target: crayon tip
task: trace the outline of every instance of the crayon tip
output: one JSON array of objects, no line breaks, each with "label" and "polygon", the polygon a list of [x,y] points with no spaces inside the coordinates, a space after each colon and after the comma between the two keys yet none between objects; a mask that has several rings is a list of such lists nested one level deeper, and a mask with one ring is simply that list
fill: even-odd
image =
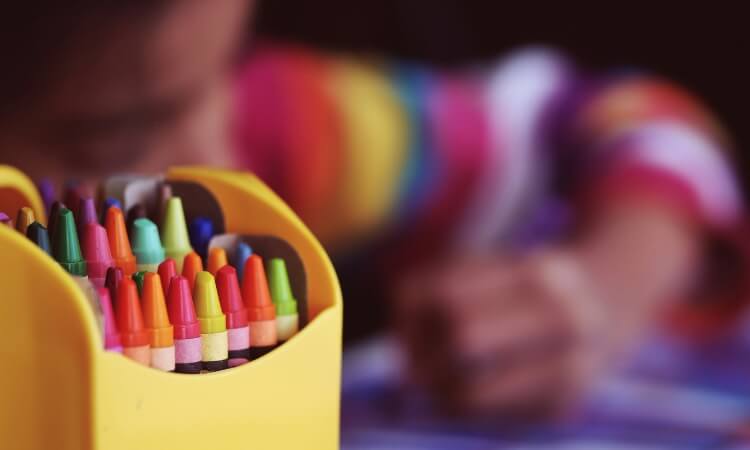
[{"label": "crayon tip", "polygon": [[64,203],[73,213],[75,218],[79,217],[79,208],[81,200],[85,195],[85,187],[75,180],[69,180],[66,184],[64,194]]},{"label": "crayon tip", "polygon": [[105,287],[109,290],[110,294],[110,298],[116,309],[117,297],[119,286],[124,278],[123,272],[121,268],[112,266],[108,269],[106,273],[105,282]]},{"label": "crayon tip", "polygon": [[132,233],[134,222],[138,219],[143,218],[147,218],[147,211],[144,205],[140,203],[137,203],[129,208],[127,212],[126,223],[128,231],[129,229]]},{"label": "crayon tip", "polygon": [[12,227],[12,221],[10,217],[7,213],[0,211],[0,224],[10,227]]},{"label": "crayon tip", "polygon": [[177,276],[176,266],[175,261],[171,258],[166,258],[158,267],[157,271],[161,279],[162,286],[164,290],[165,296],[168,295],[170,284],[173,277]]},{"label": "crayon tip", "polygon": [[236,247],[233,261],[240,281],[242,281],[244,274],[244,269],[247,259],[251,256],[253,252],[251,247],[247,243],[243,242],[239,242]]},{"label": "crayon tip", "polygon": [[27,231],[28,226],[35,222],[35,215],[33,211],[30,207],[22,207],[18,212],[15,226],[18,231],[25,235]]},{"label": "crayon tip", "polygon": [[182,262],[185,256],[192,251],[189,240],[186,222],[182,202],[179,197],[170,197],[166,204],[161,232],[161,236],[166,256],[175,259],[178,271],[182,271]]},{"label": "crayon tip", "polygon": [[37,181],[37,189],[41,197],[44,204],[45,210],[49,215],[50,209],[52,205],[56,198],[55,187],[51,180],[46,178],[44,178]]},{"label": "crayon tip", "polygon": [[226,321],[225,316],[222,311],[214,278],[209,272],[203,271],[198,273],[196,277],[193,296],[196,307],[196,311],[201,327],[201,334],[216,333],[226,331]]},{"label": "crayon tip", "polygon": [[160,183],[157,188],[157,201],[155,218],[155,222],[161,226],[163,226],[163,219],[166,207],[167,202],[173,195],[172,188],[170,184],[164,183]]},{"label": "crayon tip", "polygon": [[192,290],[187,279],[181,276],[175,276],[170,282],[168,297],[168,311],[170,320],[174,328],[174,339],[190,339],[199,337],[201,333],[200,324],[197,318],[191,292]]},{"label": "crayon tip", "polygon": [[104,320],[104,337],[105,349],[117,349],[121,348],[120,336],[118,331],[109,290],[105,288],[99,287],[97,291]]},{"label": "crayon tip", "polygon": [[228,264],[226,252],[224,248],[219,247],[215,247],[210,249],[208,261],[208,270],[211,274],[215,276],[220,269]]},{"label": "crayon tip", "polygon": [[247,309],[242,298],[237,276],[237,271],[229,265],[226,265],[218,271],[216,278],[217,288],[222,309],[226,316],[226,323],[228,329],[240,328],[248,325]]},{"label": "crayon tip", "polygon": [[139,296],[142,296],[145,276],[149,272],[143,271],[137,271],[139,272],[135,272],[132,276],[132,280],[135,282],[138,292]]},{"label": "crayon tip", "polygon": [[117,326],[121,336],[121,341],[124,347],[137,347],[149,345],[149,337],[145,326],[136,286],[134,281],[128,278],[123,278],[118,289],[116,305],[116,312]]},{"label": "crayon tip", "polygon": [[259,256],[254,254],[248,258],[245,268],[245,272],[242,284],[242,296],[248,311],[248,316],[251,321],[259,321],[276,319],[275,307],[271,299],[262,260]]},{"label": "crayon tip", "polygon": [[48,231],[40,222],[34,222],[27,227],[27,231],[26,233],[27,237],[45,252],[51,255],[51,248],[50,239]]},{"label": "crayon tip", "polygon": [[131,227],[132,243],[132,250],[135,256],[138,265],[157,265],[164,261],[165,255],[160,238],[157,226],[150,220],[146,218],[138,218],[133,223]]},{"label": "crayon tip", "polygon": [[55,237],[55,231],[57,223],[59,216],[59,210],[65,207],[62,202],[54,201],[50,209],[50,213],[48,219],[47,229],[51,237]]},{"label": "crayon tip", "polygon": [[106,279],[107,271],[114,265],[114,261],[111,255],[106,229],[96,222],[92,222],[85,225],[83,236],[83,253],[85,257],[87,265],[87,271],[92,283],[98,287],[103,287]]},{"label": "crayon tip", "polygon": [[197,217],[192,220],[189,226],[189,235],[191,244],[196,252],[205,260],[208,256],[208,249],[209,243],[214,234],[214,225],[212,220],[206,217]]},{"label": "crayon tip", "polygon": [[106,228],[108,236],[111,253],[116,265],[122,269],[126,277],[131,276],[136,270],[136,264],[135,257],[132,252],[121,209],[113,206],[107,210],[106,219]]},{"label": "crayon tip", "polygon": [[86,229],[86,225],[90,223],[98,223],[98,219],[94,200],[90,197],[85,197],[80,200],[79,210],[77,219],[79,234],[83,240],[84,236],[84,230]]},{"label": "crayon tip", "polygon": [[58,210],[58,218],[54,236],[53,237],[53,256],[62,267],[71,274],[82,277],[87,275],[86,263],[82,256],[80,245],[78,238],[73,212],[65,207]]},{"label": "crayon tip", "polygon": [[144,320],[146,327],[149,331],[150,343],[151,347],[171,347],[174,343],[173,328],[169,320],[164,294],[159,275],[155,273],[147,273],[144,279],[142,299]]},{"label": "crayon tip", "polygon": [[293,296],[284,259],[278,258],[274,258],[269,261],[269,270],[268,277],[271,296],[276,308],[277,315],[292,315],[297,314],[297,301]]},{"label": "crayon tip", "polygon": [[122,206],[121,202],[117,199],[112,197],[109,197],[104,200],[100,213],[101,215],[100,219],[100,223],[105,224],[108,211],[112,206],[114,206],[122,210]]},{"label": "crayon tip", "polygon": [[203,270],[203,264],[201,258],[196,252],[192,252],[187,254],[184,258],[183,268],[182,271],[182,275],[187,278],[191,289],[194,287],[197,274]]}]

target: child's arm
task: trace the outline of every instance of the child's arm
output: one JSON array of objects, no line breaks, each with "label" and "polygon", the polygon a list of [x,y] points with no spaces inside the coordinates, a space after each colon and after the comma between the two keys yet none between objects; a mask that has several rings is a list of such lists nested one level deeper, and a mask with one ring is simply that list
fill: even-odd
[{"label": "child's arm", "polygon": [[[594,96],[589,108],[584,108],[576,124],[580,151],[609,152],[608,156],[588,155],[597,176],[583,177],[582,189],[597,195],[581,196],[583,220],[575,238],[567,245],[513,260],[501,258],[452,262],[408,280],[397,303],[397,326],[407,342],[413,375],[436,393],[444,406],[470,413],[504,412],[514,414],[549,412],[581,396],[605,370],[615,367],[652,327],[664,308],[687,297],[699,274],[704,234],[715,228],[730,226],[739,213],[738,197],[728,168],[696,107],[676,91],[664,92],[665,86],[631,86],[639,90],[624,97],[646,103],[637,108],[600,111],[593,115],[591,108],[608,99]],[[628,83],[620,83],[601,95],[622,94]],[[591,127],[584,120],[600,119],[598,128]],[[607,114],[615,118],[608,124],[602,123]]]}]

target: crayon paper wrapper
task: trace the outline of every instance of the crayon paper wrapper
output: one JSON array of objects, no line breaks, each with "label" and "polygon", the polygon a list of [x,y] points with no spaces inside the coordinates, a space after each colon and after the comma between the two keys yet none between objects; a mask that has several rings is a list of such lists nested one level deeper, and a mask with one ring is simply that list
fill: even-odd
[{"label": "crayon paper wrapper", "polygon": [[201,338],[199,337],[189,339],[179,339],[175,340],[175,358],[177,363],[185,364],[198,362],[202,360]]},{"label": "crayon paper wrapper", "polygon": [[175,347],[162,347],[160,348],[151,348],[151,367],[159,370],[168,371],[175,371]]},{"label": "crayon paper wrapper", "polygon": [[280,341],[287,341],[298,332],[299,328],[299,316],[296,314],[292,315],[276,316],[276,323],[278,339]]},{"label": "crayon paper wrapper", "polygon": [[228,336],[226,331],[223,332],[206,334],[201,334],[201,345],[202,361],[219,361],[228,359]]},{"label": "crayon paper wrapper", "polygon": [[228,338],[228,348],[230,351],[237,350],[242,350],[246,349],[250,347],[250,334],[249,327],[245,326],[240,328],[230,329],[227,330]]},{"label": "crayon paper wrapper", "polygon": [[249,325],[251,338],[250,343],[251,347],[264,347],[273,346],[278,343],[277,330],[275,320],[269,320],[265,321],[261,321],[253,322]]}]

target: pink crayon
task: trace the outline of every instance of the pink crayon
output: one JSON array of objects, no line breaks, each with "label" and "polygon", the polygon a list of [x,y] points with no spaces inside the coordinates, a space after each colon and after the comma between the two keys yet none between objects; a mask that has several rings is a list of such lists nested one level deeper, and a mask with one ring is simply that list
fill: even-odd
[{"label": "pink crayon", "polygon": [[226,317],[226,325],[228,337],[228,367],[234,367],[249,362],[250,358],[250,334],[247,311],[242,298],[236,270],[228,264],[217,271],[216,283],[222,309]]},{"label": "pink crayon", "polygon": [[169,284],[168,309],[169,319],[173,326],[175,353],[175,372],[193,374],[202,372],[202,352],[200,324],[197,317],[188,280],[182,276],[175,276]]},{"label": "pink crayon", "polygon": [[104,344],[106,350],[118,353],[122,353],[123,350],[113,311],[112,303],[110,297],[109,290],[100,286],[97,291],[103,316],[104,328]]},{"label": "pink crayon", "polygon": [[87,265],[88,276],[95,287],[104,287],[108,269],[114,266],[114,261],[111,255],[109,245],[108,236],[104,227],[95,222],[85,224],[83,236],[83,252]]}]

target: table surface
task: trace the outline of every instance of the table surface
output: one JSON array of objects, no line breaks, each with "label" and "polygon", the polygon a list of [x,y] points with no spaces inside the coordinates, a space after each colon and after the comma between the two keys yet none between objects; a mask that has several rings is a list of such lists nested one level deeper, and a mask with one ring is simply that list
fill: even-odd
[{"label": "table surface", "polygon": [[726,337],[700,346],[667,336],[657,336],[650,339],[621,372],[601,383],[579,413],[563,423],[540,424],[523,428],[504,426],[496,420],[483,423],[445,419],[435,415],[418,393],[399,388],[401,356],[393,340],[384,335],[347,350],[344,355],[342,413],[342,448],[348,450],[403,449],[459,449],[463,450],[496,449],[606,449],[629,450],[658,449],[750,449],[750,333],[739,330]]}]

